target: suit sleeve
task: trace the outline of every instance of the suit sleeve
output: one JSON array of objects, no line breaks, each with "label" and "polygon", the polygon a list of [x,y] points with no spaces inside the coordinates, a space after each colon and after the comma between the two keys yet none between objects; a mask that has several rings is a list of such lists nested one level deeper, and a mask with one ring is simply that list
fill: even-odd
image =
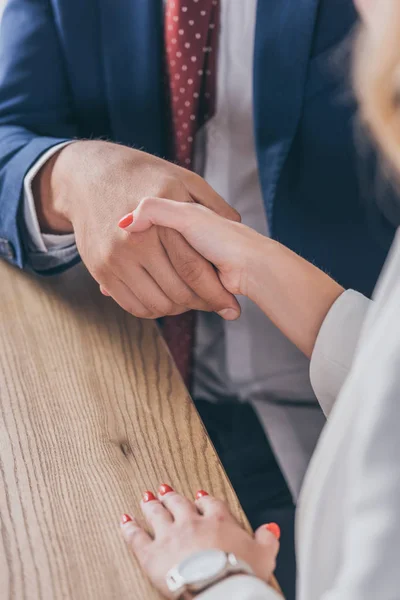
[{"label": "suit sleeve", "polygon": [[228,578],[213,586],[209,589],[197,596],[198,600],[282,600],[282,596],[275,592],[272,588],[262,581],[254,577],[246,575],[237,575]]},{"label": "suit sleeve", "polygon": [[24,178],[34,163],[53,146],[78,136],[73,112],[67,75],[49,0],[8,0],[0,25],[0,256],[20,267],[30,266],[30,257],[23,217],[23,206]]},{"label": "suit sleeve", "polygon": [[346,290],[335,302],[328,313],[321,327],[313,352],[310,365],[310,379],[317,398],[326,416],[328,416],[343,385],[351,368],[364,322],[371,303],[369,299],[359,293],[352,290]]}]

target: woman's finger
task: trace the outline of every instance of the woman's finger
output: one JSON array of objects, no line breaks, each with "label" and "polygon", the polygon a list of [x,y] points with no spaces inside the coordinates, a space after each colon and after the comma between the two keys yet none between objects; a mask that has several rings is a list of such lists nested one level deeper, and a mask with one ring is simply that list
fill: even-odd
[{"label": "woman's finger", "polygon": [[196,499],[195,503],[199,512],[207,517],[212,517],[216,518],[220,520],[229,520],[236,523],[236,522],[228,507],[226,503],[211,496],[202,490],[196,493]]},{"label": "woman's finger", "polygon": [[154,496],[152,492],[145,492],[141,504],[141,508],[145,518],[154,533],[155,537],[159,534],[160,530],[173,522],[173,517],[167,508]]},{"label": "woman's finger", "polygon": [[195,504],[173,490],[170,486],[166,486],[169,489],[165,490],[165,483],[164,485],[160,487],[158,497],[163,504],[170,512],[175,520],[180,520],[191,517],[198,514]]},{"label": "woman's finger", "polygon": [[130,516],[131,515],[123,514],[121,521],[121,529],[124,539],[136,556],[140,559],[148,549],[152,541],[151,537],[149,535],[137,522],[135,518]]}]

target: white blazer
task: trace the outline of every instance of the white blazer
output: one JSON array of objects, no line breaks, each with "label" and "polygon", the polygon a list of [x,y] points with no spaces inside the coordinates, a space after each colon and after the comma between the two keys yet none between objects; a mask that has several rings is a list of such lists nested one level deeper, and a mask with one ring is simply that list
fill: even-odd
[{"label": "white blazer", "polygon": [[[372,301],[351,290],[344,293],[332,307],[321,328],[311,362],[311,379],[315,392],[328,419],[307,473],[299,501],[296,540],[298,567],[297,600],[400,600],[400,236],[398,232]],[[201,600],[275,600],[280,597],[263,582],[247,576],[234,576],[200,595]]]}]

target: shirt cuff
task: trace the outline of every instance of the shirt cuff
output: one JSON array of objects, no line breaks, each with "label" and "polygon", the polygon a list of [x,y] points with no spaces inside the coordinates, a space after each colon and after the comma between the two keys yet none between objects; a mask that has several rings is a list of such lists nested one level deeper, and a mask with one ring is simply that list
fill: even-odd
[{"label": "shirt cuff", "polygon": [[75,142],[69,141],[54,146],[41,156],[27,173],[24,179],[24,196],[23,211],[25,224],[28,234],[28,247],[30,251],[46,253],[51,250],[60,250],[76,243],[74,234],[68,234],[58,235],[41,233],[36,211],[32,188],[32,183],[34,178],[47,161],[64,146]]},{"label": "shirt cuff", "polygon": [[353,290],[347,290],[340,296],[332,306],[324,320],[318,335],[311,359],[310,368],[310,377],[312,386],[325,415],[328,416],[343,385],[350,370],[355,354],[363,325],[372,300]]},{"label": "shirt cuff", "polygon": [[275,592],[271,587],[261,580],[251,576],[245,575],[235,575],[223,580],[197,596],[198,600],[231,600],[282,600],[282,596]]}]

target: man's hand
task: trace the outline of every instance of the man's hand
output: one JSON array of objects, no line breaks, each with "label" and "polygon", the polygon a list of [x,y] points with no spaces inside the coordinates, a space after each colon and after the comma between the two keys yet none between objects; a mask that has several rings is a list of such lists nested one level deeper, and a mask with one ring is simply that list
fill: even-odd
[{"label": "man's hand", "polygon": [[140,151],[102,141],[79,141],[62,148],[43,168],[34,181],[34,193],[39,222],[43,232],[60,233],[74,232],[81,257],[92,275],[103,289],[123,308],[134,315],[143,318],[154,318],[181,313],[191,309],[217,312],[229,320],[239,317],[240,308],[235,298],[222,285],[212,265],[199,255],[177,231],[158,226],[133,237],[116,227],[120,217],[134,209],[145,196],[165,197],[178,202],[196,202],[231,220],[239,221],[240,217],[202,178],[187,170]]}]

